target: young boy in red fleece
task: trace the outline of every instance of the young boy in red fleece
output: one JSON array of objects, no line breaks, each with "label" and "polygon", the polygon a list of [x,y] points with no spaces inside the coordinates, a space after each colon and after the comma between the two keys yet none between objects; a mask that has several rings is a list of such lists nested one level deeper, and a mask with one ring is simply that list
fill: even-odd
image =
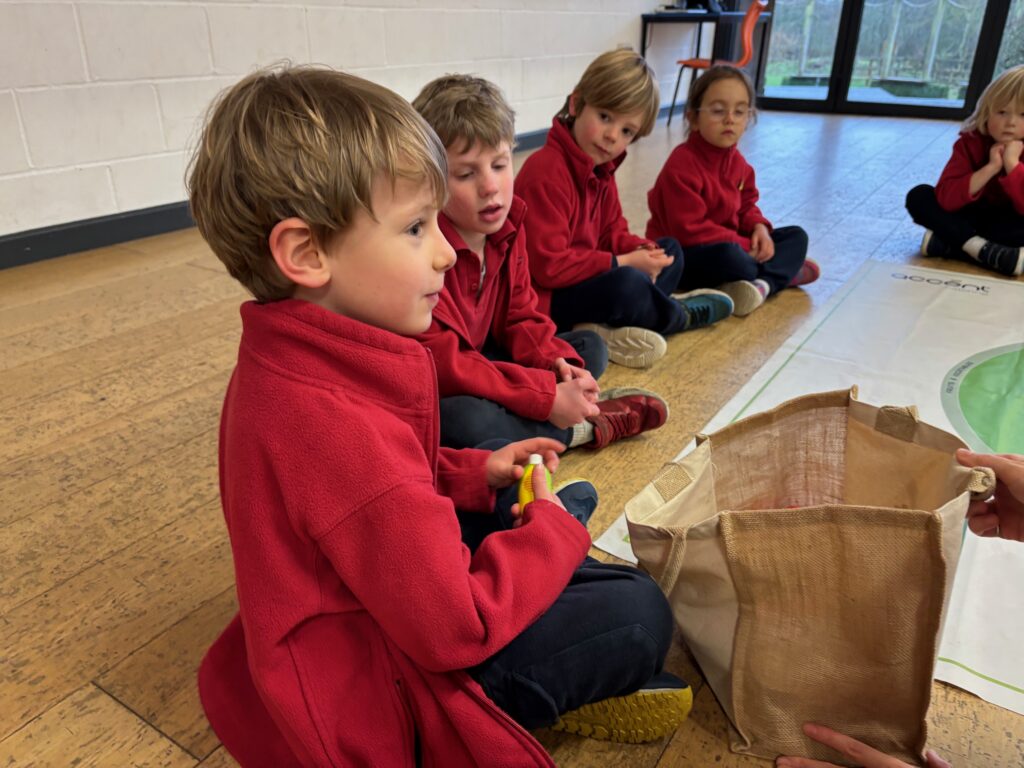
[{"label": "young boy in red fleece", "polygon": [[[411,337],[427,329],[454,254],[438,228],[437,214],[445,199],[445,152],[436,136],[405,100],[377,85],[327,69],[299,68],[253,73],[221,96],[213,108],[192,163],[189,184],[193,214],[204,238],[231,273],[257,297],[243,306],[239,358],[225,397],[220,434],[220,488],[234,561],[240,613],[206,654],[198,677],[206,716],[227,748],[244,766],[552,766],[550,758],[525,729],[546,725],[618,738],[655,738],[673,729],[689,708],[690,692],[682,681],[659,673],[673,632],[670,610],[656,585],[639,571],[585,560],[590,538],[536,475],[533,503],[508,506],[506,490],[495,507],[494,488],[513,487],[528,452],[541,452],[554,469],[558,443],[541,437],[488,451],[438,449],[437,393],[430,353]],[[456,510],[494,523],[472,550],[464,544]]]},{"label": "young boy in red fleece", "polygon": [[445,144],[448,162],[448,203],[438,219],[443,233],[458,255],[455,266],[445,275],[445,286],[428,331],[418,338],[433,352],[441,398],[441,444],[456,447],[475,447],[492,438],[517,440],[538,436],[552,437],[568,445],[600,448],[617,439],[662,426],[669,412],[664,401],[651,392],[616,390],[599,397],[598,379],[608,363],[605,342],[592,331],[570,331],[559,336],[551,319],[537,309],[537,296],[531,285],[524,234],[525,204],[513,194],[514,114],[495,84],[469,75],[445,75],[426,85],[412,103]]},{"label": "young boy in red fleece", "polygon": [[732,314],[732,299],[715,289],[678,293],[684,269],[683,250],[671,236],[656,241],[631,234],[620,204],[614,173],[625,159],[628,145],[652,131],[659,108],[659,91],[652,71],[643,58],[631,50],[620,49],[599,55],[589,66],[554,119],[544,146],[526,160],[515,181],[515,191],[527,203],[527,242],[532,276],[543,307],[561,330],[576,328],[598,331],[607,341],[611,361],[634,367],[648,367],[668,350],[663,336],[709,325]]}]

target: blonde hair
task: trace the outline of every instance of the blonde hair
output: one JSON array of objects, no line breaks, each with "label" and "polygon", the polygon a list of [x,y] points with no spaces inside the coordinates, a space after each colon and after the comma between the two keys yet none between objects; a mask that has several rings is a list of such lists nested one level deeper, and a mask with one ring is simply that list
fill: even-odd
[{"label": "blonde hair", "polygon": [[459,74],[447,74],[427,84],[413,101],[413,106],[437,133],[445,147],[464,151],[478,144],[495,149],[502,142],[507,142],[511,148],[515,143],[514,124],[515,114],[496,85],[482,78]]},{"label": "blonde hair", "polygon": [[281,66],[257,71],[220,94],[210,108],[198,146],[189,164],[188,185],[192,214],[203,237],[233,277],[262,302],[291,297],[295,286],[278,269],[269,250],[269,233],[278,222],[294,216],[305,221],[321,247],[349,226],[360,208],[373,215],[371,200],[373,183],[382,177],[394,183],[399,177],[431,185],[439,209],[446,202],[446,154],[436,135],[405,100],[385,88],[355,76],[323,68]]},{"label": "blonde hair", "polygon": [[570,102],[576,115],[580,114],[586,106],[626,115],[640,113],[642,123],[633,141],[651,133],[660,110],[660,93],[654,74],[644,58],[630,49],[617,49],[599,55],[587,68],[556,117],[571,126],[574,119],[570,112]]},{"label": "blonde hair", "polygon": [[974,111],[963,124],[963,131],[969,131],[976,130],[983,135],[988,135],[987,123],[994,112],[1002,107],[1011,106],[1018,111],[1024,111],[1024,65],[1018,65],[1007,70],[989,84],[982,93]]}]

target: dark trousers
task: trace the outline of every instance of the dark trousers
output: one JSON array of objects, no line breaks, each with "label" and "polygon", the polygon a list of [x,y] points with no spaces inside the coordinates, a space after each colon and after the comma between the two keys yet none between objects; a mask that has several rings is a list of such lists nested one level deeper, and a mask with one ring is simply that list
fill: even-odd
[{"label": "dark trousers", "polygon": [[[920,185],[907,192],[906,207],[915,223],[934,232],[940,240],[957,252],[961,251],[965,242],[976,235],[993,242],[1012,247],[1024,247],[1024,217],[1010,206],[1000,207],[981,202],[975,202],[955,212],[946,211],[937,203],[934,186]],[[972,261],[966,254],[958,254]]]},{"label": "dark trousers", "polygon": [[[469,672],[495,703],[527,729],[553,725],[561,714],[591,702],[636,691],[662,669],[673,635],[673,618],[664,595],[650,577],[633,567],[603,564],[589,557],[579,566],[565,590],[549,609],[502,650]],[[495,515],[480,515],[467,543],[472,550],[482,540],[479,520],[490,521],[493,532],[509,527],[512,497],[506,492],[500,493]]]},{"label": "dark trousers", "polygon": [[684,256],[679,242],[672,238],[664,238],[657,241],[667,254],[674,257],[674,262],[663,270],[654,283],[641,271],[632,267],[615,267],[608,271],[571,286],[554,290],[552,294],[551,316],[560,330],[567,330],[579,323],[600,323],[615,327],[638,326],[668,335],[685,329],[686,318],[682,307],[669,295],[677,289],[684,267]]},{"label": "dark trousers", "polygon": [[769,284],[771,292],[775,293],[786,288],[802,266],[806,258],[808,243],[807,233],[797,225],[772,230],[771,236],[775,246],[775,255],[769,261],[761,263],[754,260],[738,243],[729,242],[687,247],[687,264],[681,280],[680,290],[687,291],[699,288],[713,288],[724,283],[741,280],[763,279]]},{"label": "dark trousers", "polygon": [[[560,428],[549,422],[532,420],[511,412],[499,403],[469,394],[442,398],[440,402],[440,445],[456,448],[474,447],[487,440],[500,439],[515,441],[536,437],[549,437],[569,445],[573,429]],[[607,346],[597,334],[587,331],[571,331],[557,336],[569,343],[584,362],[584,366],[597,380],[608,366]],[[489,341],[481,352],[491,360],[509,361],[507,352]]]}]

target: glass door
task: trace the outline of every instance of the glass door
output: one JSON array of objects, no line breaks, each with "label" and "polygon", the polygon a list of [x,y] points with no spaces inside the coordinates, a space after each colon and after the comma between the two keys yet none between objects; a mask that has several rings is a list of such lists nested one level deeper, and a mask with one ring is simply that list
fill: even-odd
[{"label": "glass door", "polygon": [[834,61],[843,0],[775,0],[767,55],[764,70],[762,94],[766,97],[792,100],[825,102],[829,97],[829,87]]},{"label": "glass door", "polygon": [[845,97],[846,102],[868,102],[963,109],[987,0],[869,0],[864,3],[852,73]]},{"label": "glass door", "polygon": [[933,117],[962,118],[972,110],[981,91],[996,72],[1021,61],[1024,54],[1024,0],[775,0],[761,80],[760,103],[767,108]]}]

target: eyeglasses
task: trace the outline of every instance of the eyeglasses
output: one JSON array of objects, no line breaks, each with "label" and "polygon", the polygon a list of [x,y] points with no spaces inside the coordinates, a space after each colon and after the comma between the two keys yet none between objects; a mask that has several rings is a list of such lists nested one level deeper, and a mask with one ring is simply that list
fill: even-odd
[{"label": "eyeglasses", "polygon": [[750,107],[738,107],[730,110],[722,106],[716,106],[704,108],[700,108],[696,111],[704,111],[712,120],[719,121],[724,120],[729,113],[738,121],[744,121],[748,119],[753,111]]}]

